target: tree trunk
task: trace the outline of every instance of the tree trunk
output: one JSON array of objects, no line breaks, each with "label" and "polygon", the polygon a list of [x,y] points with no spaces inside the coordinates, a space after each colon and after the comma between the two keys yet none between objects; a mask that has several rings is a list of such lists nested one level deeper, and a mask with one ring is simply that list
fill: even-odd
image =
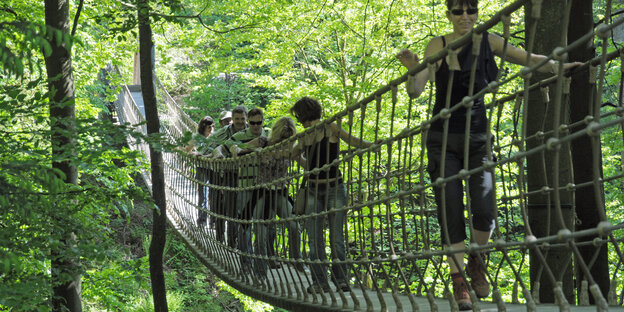
[{"label": "tree trunk", "polygon": [[[591,164],[595,162],[602,163],[602,157],[600,151],[600,140],[595,147],[590,136],[583,136],[572,142],[572,151],[574,175],[574,181],[576,185],[592,180],[594,176],[594,168]],[[600,216],[605,214],[598,210],[604,210],[604,191],[601,186],[599,197],[603,200],[597,204],[595,187],[587,187],[579,190],[575,193],[575,202],[576,214],[578,219],[577,230],[584,230],[596,227],[601,220]],[[582,120],[587,116],[592,115],[592,95],[597,91],[594,84],[590,84],[588,70],[575,75],[571,85],[571,97],[570,102],[572,123]],[[598,255],[590,271],[592,275],[602,292],[603,296],[607,296],[609,289],[608,252],[606,244],[599,247],[590,244],[578,247],[584,262],[589,265],[594,255]],[[579,0],[573,0],[570,20],[575,21],[569,25],[569,37],[571,42],[592,31],[593,27],[593,14],[591,1]],[[591,39],[587,43],[569,52],[569,60],[584,62],[595,57],[595,48]],[[576,281],[586,280],[582,271],[577,266],[576,273]],[[596,236],[580,238],[578,242],[592,241]],[[598,148],[598,159],[594,159],[592,149]],[[581,284],[577,282],[577,292],[581,291]],[[595,303],[594,298],[590,295],[590,303]],[[597,173],[602,179],[602,171]]]},{"label": "tree trunk", "polygon": [[[45,57],[46,68],[48,77],[48,87],[51,92],[50,103],[51,135],[52,154],[53,158],[52,166],[64,173],[64,182],[70,184],[77,184],[77,168],[71,163],[75,142],[75,107],[73,75],[70,47],[65,45],[65,40],[60,40],[61,44],[57,45],[56,37],[50,40],[52,50],[51,55]],[[70,311],[75,312],[82,311],[81,300],[81,276],[77,265],[65,250],[56,249],[51,251],[51,270],[53,286],[53,296],[52,301],[53,311]],[[45,0],[45,16],[46,26],[61,30],[63,38],[69,35],[69,2],[65,0]],[[69,249],[75,240],[70,229],[60,234],[61,245]],[[53,36],[59,36],[55,32]]]},{"label": "tree trunk", "polygon": [[[574,290],[571,254],[570,250],[565,247],[557,248],[541,249],[546,259],[546,267],[538,258],[535,250],[530,250],[530,274],[532,291],[539,296],[539,302],[548,303],[555,302],[554,285],[547,271],[551,271],[555,279],[562,282],[563,293],[568,302],[574,302]],[[563,222],[558,216],[554,190],[546,193],[539,193],[529,196],[528,203],[529,223],[534,235],[538,237],[556,235],[558,231],[564,227],[573,230],[572,195],[569,191],[559,191],[559,203],[563,216]],[[564,186],[572,181],[571,162],[568,144],[562,144],[558,151],[547,150],[527,157],[527,179],[529,192],[538,190],[545,186],[554,187],[553,182],[557,178],[559,187]],[[535,35],[533,53],[548,55],[560,44],[563,24],[562,14],[565,10],[566,1],[562,0],[542,1],[541,17],[534,35],[529,33],[534,20],[531,15],[533,4],[528,1],[525,9],[527,36]],[[556,83],[549,86],[550,103],[546,104],[540,90],[532,91],[528,100],[527,138],[539,131],[547,132],[559,126],[553,118],[557,112],[561,117],[559,123],[568,123],[566,101],[563,102],[559,111],[555,111],[555,93]],[[551,136],[547,136],[541,139],[532,139],[526,143],[527,151],[545,143]],[[526,87],[550,75],[534,72],[531,80],[525,82]],[[555,165],[558,160],[558,169]],[[539,292],[535,291],[539,286]]]},{"label": "tree trunk", "polygon": [[[166,288],[163,270],[163,253],[166,240],[166,202],[162,152],[150,144],[150,154],[152,185],[152,194],[155,201],[155,206],[153,210],[153,234],[149,250],[150,273],[155,312],[164,312],[168,311],[166,296]],[[140,71],[142,95],[144,102],[148,136],[159,133],[160,127],[154,85],[151,55],[152,51],[151,28],[149,17],[150,12],[148,0],[139,0],[137,4],[139,27],[140,55]]]}]

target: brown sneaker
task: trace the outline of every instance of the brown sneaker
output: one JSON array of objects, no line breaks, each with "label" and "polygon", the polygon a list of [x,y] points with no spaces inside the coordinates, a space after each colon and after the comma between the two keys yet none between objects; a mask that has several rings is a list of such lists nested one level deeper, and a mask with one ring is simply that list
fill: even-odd
[{"label": "brown sneaker", "polygon": [[453,278],[453,292],[454,298],[458,305],[458,308],[460,311],[471,310],[473,309],[471,301],[469,292],[468,291],[468,287],[464,278],[460,276]]},{"label": "brown sneaker", "polygon": [[470,254],[467,266],[467,273],[471,280],[471,286],[475,292],[477,297],[481,299],[489,296],[490,291],[490,287],[486,277],[486,271],[484,267],[481,262],[482,259],[485,263],[485,254],[481,254],[481,261],[477,255]]}]

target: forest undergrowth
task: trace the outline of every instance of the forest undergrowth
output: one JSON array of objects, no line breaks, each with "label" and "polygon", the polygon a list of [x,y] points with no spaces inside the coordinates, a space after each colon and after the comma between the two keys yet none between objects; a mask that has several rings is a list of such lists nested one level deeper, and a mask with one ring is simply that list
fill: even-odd
[{"label": "forest undergrowth", "polygon": [[[85,311],[95,312],[104,311],[143,312],[154,311],[150,283],[148,252],[151,234],[151,218],[152,210],[147,202],[134,202],[126,215],[121,215],[111,220],[111,224],[115,245],[106,260],[94,265],[95,269],[88,270],[83,277],[83,299]],[[285,311],[244,295],[220,280],[203,265],[173,229],[168,229],[164,261],[169,311],[204,311],[215,312],[272,311]]]}]

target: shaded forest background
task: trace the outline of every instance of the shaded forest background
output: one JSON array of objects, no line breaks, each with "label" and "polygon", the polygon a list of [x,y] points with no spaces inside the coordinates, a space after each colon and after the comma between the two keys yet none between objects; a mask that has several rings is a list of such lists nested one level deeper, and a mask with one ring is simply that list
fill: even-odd
[{"label": "shaded forest background", "polygon": [[[120,90],[108,87],[103,81],[116,85],[132,83],[134,53],[139,51],[137,5],[134,1],[91,0],[59,1],[4,0],[0,8],[0,218],[0,311],[50,311],[54,291],[79,276],[83,310],[90,311],[152,311],[149,266],[147,257],[154,203],[138,178],[138,171],[145,168],[141,156],[124,147],[126,135],[135,135],[130,129],[110,122],[110,105]],[[264,108],[270,126],[275,118],[287,115],[288,108],[301,96],[317,97],[325,106],[325,116],[344,109],[405,72],[393,56],[401,49],[410,48],[422,55],[426,43],[433,37],[451,30],[445,18],[445,1],[419,0],[376,1],[224,1],[162,0],[150,2],[156,75],[194,121],[206,115],[216,118],[220,111],[239,105]],[[212,276],[175,235],[168,235],[164,261],[170,311],[212,311],[273,310],[270,306],[244,296]],[[50,65],[58,61],[55,52],[65,49],[70,61],[71,86],[53,87],[62,78],[50,75]],[[620,63],[610,62],[603,98],[616,104]],[[524,46],[524,17],[522,11],[512,15],[512,45]],[[486,20],[504,6],[502,1],[480,0],[480,20]],[[606,190],[607,211],[616,213],[615,205],[623,201],[621,190]],[[594,1],[594,23],[605,20],[606,1]],[[110,64],[119,68],[124,81],[103,76],[101,69]],[[621,162],[621,140],[606,153],[607,162]],[[56,4],[67,5],[67,16],[50,16],[48,10]],[[426,115],[426,96],[422,96],[412,115]],[[499,89],[502,96],[520,87],[521,80]],[[53,28],[48,21],[53,17],[61,18],[66,28]],[[167,148],[158,136],[140,137]],[[395,116],[406,116],[407,104],[400,104]],[[59,97],[62,88],[71,89],[71,97]],[[406,103],[405,92],[399,92],[400,103]],[[618,45],[616,38],[611,38],[611,49]],[[502,35],[501,24],[492,30]],[[380,125],[388,127],[391,116]]]}]

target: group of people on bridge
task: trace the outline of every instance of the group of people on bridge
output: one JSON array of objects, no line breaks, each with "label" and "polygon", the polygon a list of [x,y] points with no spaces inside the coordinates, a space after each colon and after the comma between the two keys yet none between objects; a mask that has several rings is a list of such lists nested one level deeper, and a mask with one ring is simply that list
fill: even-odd
[{"label": "group of people on bridge", "polygon": [[[321,172],[307,176],[308,189],[305,215],[335,210],[327,215],[332,259],[345,261],[346,257],[344,229],[347,215],[341,208],[347,204],[347,191],[342,174],[334,161],[339,158],[340,139],[352,147],[361,148],[370,147],[373,143],[351,135],[335,123],[327,123],[319,127],[313,127],[322,121],[322,105],[313,98],[302,97],[290,109],[290,113],[305,128],[315,129],[291,144],[260,154],[259,166],[245,166],[224,174],[197,167],[197,180],[211,184],[243,188],[270,182],[286,174],[292,159],[300,161],[306,170],[325,167]],[[463,194],[462,179],[439,184],[434,190],[443,245],[456,251],[447,258],[451,273],[454,297],[462,311],[472,309],[467,276],[478,298],[487,298],[490,292],[486,271],[486,254],[480,251],[468,255],[468,265],[464,265],[466,234],[464,195],[471,201],[471,241],[479,246],[487,245],[495,225],[496,212],[492,171],[484,170],[470,176],[468,194]],[[478,48],[473,48],[471,42],[408,77],[407,90],[410,97],[419,97],[430,78],[435,85],[435,103],[432,114],[437,115],[462,102],[466,96],[476,94],[498,78],[498,70],[494,56],[503,57],[510,63],[528,66],[544,63],[537,71],[556,74],[559,70],[570,70],[581,63],[558,63],[542,55],[532,54],[508,44],[499,35],[483,32]],[[471,105],[454,110],[447,118],[438,118],[427,132],[428,171],[432,182],[441,178],[457,175],[460,170],[482,167],[492,157],[487,147],[489,126],[483,96],[472,101]],[[248,113],[245,107],[239,105],[230,112],[223,112],[220,119],[222,128],[213,133],[214,123],[213,118],[205,117],[200,121],[192,148],[196,153],[213,158],[234,157],[280,143],[296,133],[295,121],[290,117],[280,117],[271,129],[264,128],[264,114],[260,108],[253,108]],[[269,184],[268,189],[231,192],[209,192],[211,210],[218,214],[241,219],[271,219],[278,215],[283,219],[293,216],[293,202],[289,195],[287,184]],[[214,219],[217,239],[241,250],[269,256],[274,255],[275,227],[261,223],[254,229],[255,241],[253,248],[251,242],[251,227],[244,224],[228,226],[226,241],[224,220]],[[427,59],[446,48],[449,43],[472,31],[478,16],[478,0],[447,0],[446,16],[454,28],[451,33],[435,37],[427,45],[424,55]],[[304,220],[308,241],[308,256],[311,261],[326,259],[323,216],[313,216]],[[309,262],[313,284],[307,289],[311,294],[330,290],[327,268],[317,262]],[[297,222],[287,222],[290,258],[301,258],[301,231]],[[331,280],[340,291],[350,291],[347,265],[336,264],[331,267]],[[417,55],[409,50],[402,50],[395,56],[409,71],[420,65]],[[197,223],[201,226],[206,224],[207,190],[203,186],[198,189],[201,209]],[[267,269],[263,262],[251,266],[259,276],[266,275]],[[474,84],[470,85],[473,63],[476,56],[476,69],[473,78]],[[470,114],[470,124],[466,125],[466,114]],[[298,270],[304,271],[304,266],[297,266]],[[466,144],[469,152],[463,152]]]},{"label": "group of people on bridge", "polygon": [[[258,154],[262,159],[252,163],[243,165],[235,170],[219,172],[198,166],[196,178],[203,183],[198,187],[200,212],[197,220],[198,226],[205,226],[207,222],[207,207],[217,214],[245,220],[255,219],[260,220],[273,219],[277,215],[281,218],[290,218],[293,214],[293,201],[289,194],[287,182],[272,183],[275,179],[286,176],[291,160],[297,160],[307,169],[321,168],[334,162],[339,157],[339,143],[341,139],[355,147],[369,147],[372,143],[352,136],[334,122],[321,127],[295,144],[282,145],[266,153]],[[244,106],[238,106],[231,111],[232,122],[213,133],[214,121],[209,115],[200,121],[190,149],[199,156],[215,158],[236,157],[278,144],[296,134],[295,121],[290,117],[282,117],[276,120],[271,129],[264,128],[264,114],[260,108],[253,108],[248,113]],[[347,191],[338,165],[334,164],[319,173],[307,176],[307,199],[302,213],[311,214],[344,207],[347,200]],[[217,239],[244,252],[253,252],[263,256],[274,256],[275,227],[262,224],[254,224],[255,239],[252,249],[250,224],[229,222],[226,231],[224,219],[213,218]],[[310,260],[327,260],[322,216],[305,220],[305,228],[308,236]],[[330,243],[333,257],[345,261],[346,251],[344,229],[347,214],[343,211],[329,214]],[[319,102],[309,97],[303,97],[291,108],[291,112],[304,128],[309,128],[321,123],[322,108]],[[286,225],[288,232],[289,256],[294,259],[301,259],[301,231],[297,221],[289,221]],[[313,283],[307,290],[311,293],[319,293],[329,290],[328,276],[324,267],[318,263],[310,266]],[[350,291],[346,264],[332,267],[332,278],[336,286],[343,291]],[[248,258],[242,257],[242,268],[253,267],[255,276],[266,276],[267,267],[264,261],[251,262]],[[208,191],[205,181],[212,184],[242,188],[238,191]],[[223,112],[220,120],[228,124],[229,112]],[[294,267],[302,272],[306,269],[298,262]],[[260,184],[267,187],[247,189]],[[269,265],[278,266],[276,262],[269,262]]]}]

